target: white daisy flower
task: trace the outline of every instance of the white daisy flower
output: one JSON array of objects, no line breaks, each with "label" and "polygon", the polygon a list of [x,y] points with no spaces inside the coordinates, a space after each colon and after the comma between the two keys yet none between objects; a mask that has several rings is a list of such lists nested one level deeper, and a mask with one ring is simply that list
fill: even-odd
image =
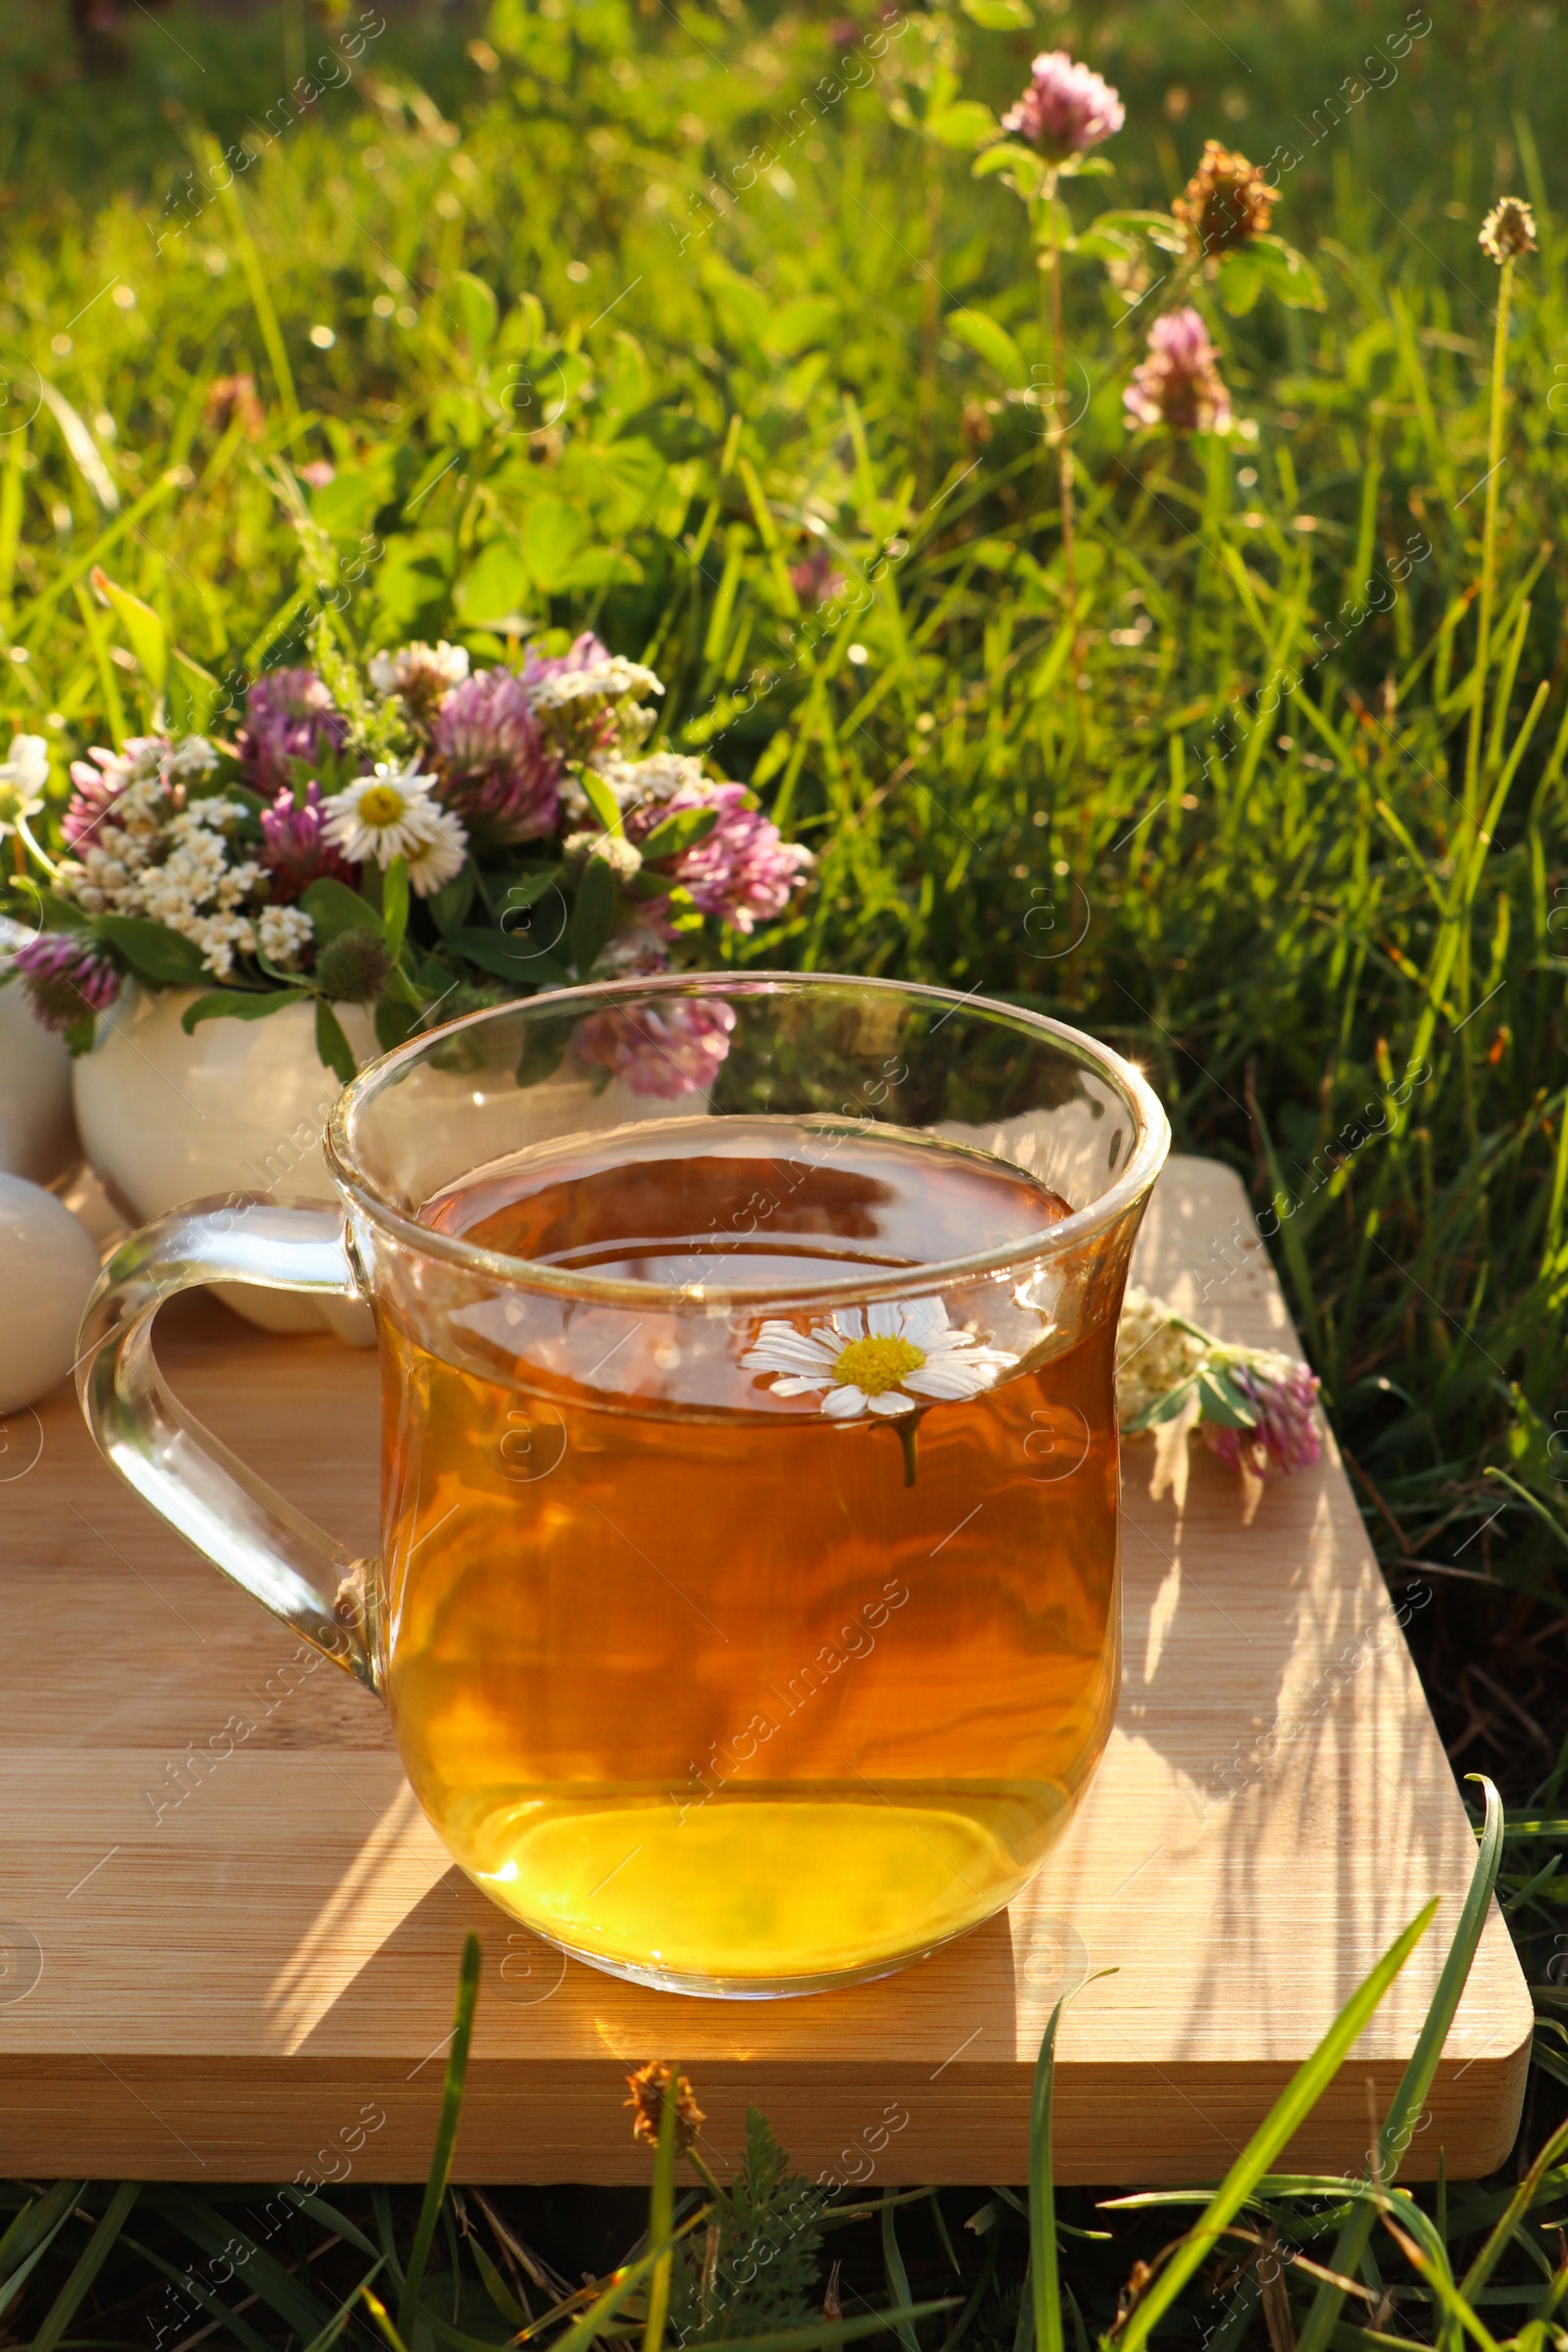
[{"label": "white daisy flower", "polygon": [[409,883],[416,896],[426,897],[457,876],[467,855],[467,836],[459,818],[446,810],[432,809],[421,837],[414,849],[406,853]]},{"label": "white daisy flower", "polygon": [[19,734],[13,737],[8,757],[0,764],[0,840],[14,832],[17,822],[38,812],[43,805],[43,794],[48,782],[50,766],[47,738],[29,734]]},{"label": "white daisy flower", "polygon": [[966,1399],[980,1394],[1019,1360],[1015,1354],[981,1345],[972,1331],[954,1329],[941,1300],[930,1298],[840,1310],[805,1334],[784,1320],[764,1320],[757,1344],[740,1360],[748,1371],[778,1373],[771,1393],[788,1397],[825,1391],[822,1409],[827,1417],[843,1421],[866,1412],[889,1417],[908,1413],[926,1401]]},{"label": "white daisy flower", "polygon": [[418,850],[429,843],[443,813],[430,795],[436,778],[378,761],[373,775],[361,777],[323,803],[323,836],[352,862],[361,863],[373,857],[384,871],[399,854],[411,859]]}]

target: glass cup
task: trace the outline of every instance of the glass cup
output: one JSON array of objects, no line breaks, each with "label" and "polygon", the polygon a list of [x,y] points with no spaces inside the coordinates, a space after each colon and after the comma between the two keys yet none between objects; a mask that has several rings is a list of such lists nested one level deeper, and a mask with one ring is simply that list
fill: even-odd
[{"label": "glass cup", "polygon": [[[1135,1232],[1170,1141],[1162,1109],[1136,1068],[1069,1026],[994,1002],[876,980],[766,975],[672,977],[571,990],[481,1012],[396,1049],[344,1090],[326,1137],[342,1213],[244,1195],[169,1215],[122,1246],[106,1270],[83,1324],[82,1407],[103,1453],[148,1502],[229,1576],[385,1700],[413,1789],[459,1865],[504,1909],[594,1967],[668,1989],[751,1997],[829,1987],[893,1970],[997,1913],[1036,1869],[1085,1788],[1108,1737],[1120,1673],[1114,1337]],[[371,1303],[383,1389],[381,1557],[357,1561],[209,1438],[164,1387],[149,1343],[157,1305],[185,1287],[235,1281]]]}]

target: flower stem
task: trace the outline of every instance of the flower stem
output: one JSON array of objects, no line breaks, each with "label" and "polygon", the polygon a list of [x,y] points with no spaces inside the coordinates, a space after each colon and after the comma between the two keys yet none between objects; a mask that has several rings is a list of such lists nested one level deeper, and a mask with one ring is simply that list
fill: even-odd
[{"label": "flower stem", "polygon": [[1052,424],[1043,441],[1043,462],[1049,466],[1049,451],[1054,445],[1059,502],[1064,590],[1068,613],[1075,620],[1077,604],[1072,464],[1065,420],[1064,347],[1061,308],[1061,256],[1056,232],[1054,188],[1047,194],[1046,238],[1041,275],[1041,327],[1043,344],[1049,339],[1052,355]]},{"label": "flower stem", "polygon": [[1478,820],[1487,678],[1491,655],[1491,636],[1494,590],[1496,522],[1500,468],[1502,464],[1506,390],[1507,343],[1514,260],[1509,254],[1501,265],[1492,370],[1491,404],[1476,650],[1465,766],[1463,803],[1467,833]]},{"label": "flower stem", "polygon": [[906,1490],[915,1484],[917,1464],[917,1412],[901,1416],[895,1424],[901,1445],[905,1469],[904,1484]]}]

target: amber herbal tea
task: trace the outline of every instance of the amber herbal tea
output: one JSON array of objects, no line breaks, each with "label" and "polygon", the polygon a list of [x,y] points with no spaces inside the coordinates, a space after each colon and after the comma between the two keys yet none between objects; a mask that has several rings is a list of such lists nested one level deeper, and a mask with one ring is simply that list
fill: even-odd
[{"label": "amber herbal tea", "polygon": [[463,1868],[511,1912],[579,1954],[659,1984],[765,1991],[875,1973],[992,1915],[1036,1868],[1104,1745],[1119,1675],[1112,1312],[1071,1344],[1036,1314],[1022,1353],[1010,1277],[921,1293],[922,1269],[989,1250],[1019,1253],[1072,1207],[1008,1160],[926,1134],[776,1116],[664,1119],[543,1146],[481,1167],[426,1203],[423,1223],[475,1249],[617,1286],[561,1306],[511,1302],[456,1315],[440,1353],[385,1299],[385,1690],[414,1789]]}]

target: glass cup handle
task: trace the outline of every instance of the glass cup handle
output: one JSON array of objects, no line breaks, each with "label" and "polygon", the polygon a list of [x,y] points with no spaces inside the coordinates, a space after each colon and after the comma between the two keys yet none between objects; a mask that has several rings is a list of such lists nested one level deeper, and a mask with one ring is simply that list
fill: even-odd
[{"label": "glass cup handle", "polygon": [[194,1205],[152,1223],[116,1250],[87,1303],[78,1343],[77,1389],[89,1430],[107,1460],[146,1502],[212,1562],[304,1639],[374,1690],[378,1681],[368,1622],[372,1563],[356,1559],[236,1458],[188,1413],[169,1389],[152,1352],[151,1328],[158,1307],[180,1291],[223,1281],[363,1300],[347,1250],[338,1208],[280,1205],[266,1197],[235,1196],[224,1201]]}]

